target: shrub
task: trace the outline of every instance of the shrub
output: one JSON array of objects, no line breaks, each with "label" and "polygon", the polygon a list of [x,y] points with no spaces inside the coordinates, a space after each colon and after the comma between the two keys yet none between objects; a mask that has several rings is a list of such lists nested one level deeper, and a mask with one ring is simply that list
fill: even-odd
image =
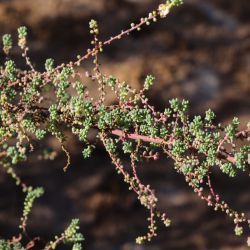
[{"label": "shrub", "polygon": [[[135,192],[140,202],[149,212],[148,232],[144,235],[137,238],[136,242],[140,244],[146,241],[150,241],[156,234],[158,222],[162,222],[166,227],[170,226],[171,222],[166,213],[159,210],[157,204],[157,197],[153,189],[148,185],[143,183],[137,173],[137,165],[146,159],[157,160],[160,152],[173,160],[175,169],[178,173],[183,174],[187,183],[207,205],[228,215],[234,222],[236,235],[242,235],[244,226],[250,224],[244,213],[240,213],[234,210],[215,192],[210,178],[213,168],[217,167],[221,172],[231,177],[236,177],[239,172],[249,172],[249,144],[248,146],[250,123],[245,130],[239,131],[239,118],[234,118],[232,122],[225,127],[215,123],[215,113],[210,109],[202,116],[196,116],[191,119],[188,115],[188,101],[175,99],[169,101],[169,106],[162,112],[157,111],[149,102],[146,96],[147,92],[155,82],[155,78],[150,75],[146,77],[143,88],[137,91],[128,84],[117,78],[103,73],[99,63],[99,57],[105,47],[131,33],[162,18],[166,17],[171,9],[183,2],[179,0],[168,0],[137,23],[131,23],[131,27],[103,42],[98,39],[99,31],[98,24],[94,19],[89,22],[90,32],[93,36],[92,45],[85,55],[77,56],[76,60],[56,66],[53,59],[47,59],[45,63],[45,72],[40,72],[35,69],[28,55],[27,39],[27,29],[23,27],[18,28],[18,45],[22,51],[22,55],[28,68],[24,70],[18,69],[10,57],[13,44],[11,35],[3,35],[3,50],[6,55],[6,59],[0,70],[0,166],[11,176],[26,195],[20,226],[20,235],[10,240],[0,240],[0,249],[27,249],[36,244],[36,239],[32,239],[24,246],[28,239],[26,227],[28,218],[36,199],[43,195],[44,191],[41,187],[35,188],[23,183],[15,171],[15,166],[28,158],[30,153],[34,148],[33,141],[42,140],[49,135],[55,137],[60,142],[62,150],[66,155],[67,161],[64,167],[65,172],[70,165],[70,155],[65,146],[67,139],[65,135],[65,128],[70,129],[84,145],[81,152],[84,158],[91,157],[92,152],[95,148],[95,144],[87,138],[91,129],[96,131],[96,141],[102,142],[118,174],[122,176],[129,189]],[[79,221],[75,218],[65,231],[44,246],[46,250],[54,249],[61,243],[71,244],[74,250],[82,248],[81,244],[84,239],[79,231]],[[84,83],[84,77],[88,78],[98,85],[99,96],[98,100],[94,100],[89,94],[88,90]],[[93,69],[84,76],[77,69],[83,61],[93,58]],[[117,104],[105,105],[106,92],[109,88],[116,96]],[[130,169],[124,167],[122,155],[128,155],[131,163]],[[55,97],[46,102],[44,97],[48,91],[55,93]],[[69,88],[74,89],[73,94],[69,93]]]}]

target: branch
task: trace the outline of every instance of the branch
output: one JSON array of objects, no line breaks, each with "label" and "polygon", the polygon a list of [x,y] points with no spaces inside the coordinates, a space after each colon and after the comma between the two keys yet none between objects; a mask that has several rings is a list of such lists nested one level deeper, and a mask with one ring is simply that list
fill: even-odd
[{"label": "branch", "polygon": [[[166,141],[160,138],[155,137],[155,138],[149,136],[141,135],[134,133],[125,133],[124,131],[117,129],[111,131],[112,134],[122,138],[126,138],[134,140],[141,140],[145,142],[149,142],[158,144],[167,145],[173,145],[174,141],[173,139]],[[236,164],[236,160],[234,156],[231,156],[228,152],[221,150],[218,151],[218,156],[230,162],[235,165]],[[243,130],[245,131],[241,131],[236,134],[236,137],[247,136],[247,133],[248,135],[250,131],[248,130]]]}]

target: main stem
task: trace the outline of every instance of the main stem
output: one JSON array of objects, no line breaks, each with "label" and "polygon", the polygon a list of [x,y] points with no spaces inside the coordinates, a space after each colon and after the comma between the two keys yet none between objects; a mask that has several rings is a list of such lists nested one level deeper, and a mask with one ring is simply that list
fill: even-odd
[{"label": "main stem", "polygon": [[[111,131],[112,134],[122,138],[128,138],[134,140],[140,140],[145,142],[149,142],[159,144],[168,145],[172,145],[174,142],[173,138],[167,141],[157,137],[154,138],[149,136],[140,135],[135,133],[125,133],[124,131],[117,129],[116,129]],[[218,153],[219,157],[220,157],[232,163],[232,164],[236,164],[236,159],[228,153],[224,151],[220,150]]]}]

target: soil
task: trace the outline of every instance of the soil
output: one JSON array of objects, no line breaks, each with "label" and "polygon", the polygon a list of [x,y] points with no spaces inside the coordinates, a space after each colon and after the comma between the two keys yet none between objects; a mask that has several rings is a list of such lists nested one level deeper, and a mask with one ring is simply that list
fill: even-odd
[{"label": "soil", "polygon": [[[73,217],[80,218],[82,231],[86,239],[83,249],[94,250],[238,250],[246,249],[246,237],[235,237],[233,230],[233,223],[221,213],[216,213],[197,197],[185,183],[183,177],[175,173],[172,162],[163,157],[156,163],[147,163],[141,167],[140,174],[144,181],[150,183],[159,196],[159,205],[172,219],[172,226],[168,229],[159,227],[159,236],[150,243],[142,246],[135,245],[135,237],[146,232],[146,222],[147,214],[132,192],[128,191],[126,186],[117,175],[108,157],[100,145],[97,149],[93,158],[84,161],[80,155],[80,147],[75,138],[69,135],[69,145],[72,155],[72,164],[66,175],[62,170],[65,160],[56,142],[49,137],[44,143],[58,151],[59,155],[55,162],[37,161],[32,156],[27,164],[17,168],[26,183],[45,187],[46,194],[35,204],[28,229],[32,236],[40,235],[46,241],[53,235],[61,232]],[[161,111],[167,104],[171,97],[187,98],[191,104],[190,115],[201,114],[210,107],[216,112],[218,122],[227,123],[236,115],[241,119],[243,128],[250,119],[250,14],[250,5],[249,0],[230,1],[226,0],[186,0],[184,5],[170,14],[167,20],[162,20],[106,48],[101,59],[102,69],[105,73],[115,75],[128,82],[137,89],[141,87],[146,74],[156,75],[157,83],[149,94],[151,102]],[[129,26],[130,22],[138,19],[159,2],[154,0],[96,0],[1,0],[0,5],[0,33],[15,33],[16,28],[22,25],[28,26],[30,31],[29,38],[31,57],[38,69],[42,70],[45,58],[52,57],[59,63],[74,59],[77,54],[83,54],[89,46],[88,22],[92,17],[99,21],[102,40]],[[10,178],[1,172],[0,177],[0,236],[9,237],[17,232],[23,197]],[[216,190],[220,190],[222,197],[234,207],[250,216],[249,177],[242,174],[236,180],[227,178],[215,170],[212,177]],[[20,67],[24,66],[18,58],[18,51],[14,49],[13,56],[19,61]],[[109,103],[114,102],[113,97],[109,95]],[[91,67],[91,61],[84,66]],[[96,86],[90,86],[95,93]],[[44,145],[36,145],[40,148]]]}]

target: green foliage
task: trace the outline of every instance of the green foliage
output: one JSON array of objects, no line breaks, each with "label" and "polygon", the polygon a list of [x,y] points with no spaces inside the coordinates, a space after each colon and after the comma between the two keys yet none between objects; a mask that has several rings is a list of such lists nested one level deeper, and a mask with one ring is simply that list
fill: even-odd
[{"label": "green foliage", "polygon": [[210,108],[207,112],[206,110],[205,121],[206,121],[208,126],[211,125],[212,125],[212,123],[216,117],[216,116],[212,110]]},{"label": "green foliage", "polygon": [[234,118],[231,124],[228,125],[225,129],[227,137],[229,138],[232,143],[233,139],[235,139],[236,132],[238,127],[240,123],[237,117],[234,117]]},{"label": "green foliage", "polygon": [[75,245],[74,243],[72,250],[82,250],[83,249],[81,244],[80,243],[76,243]]},{"label": "green foliage", "polygon": [[0,240],[0,249],[3,250],[24,250],[26,249],[22,246],[21,245],[20,243],[12,243],[4,240]]},{"label": "green foliage", "polygon": [[31,133],[35,135],[38,140],[40,140],[44,138],[46,134],[46,131],[44,129],[38,128],[36,126],[34,122],[30,119],[24,119],[21,121],[21,125],[26,131]]},{"label": "green foliage", "polygon": [[183,4],[183,0],[167,0],[166,3],[173,6],[178,6],[182,4]]},{"label": "green foliage", "polygon": [[[104,47],[142,27],[167,16],[172,7],[180,5],[183,1],[177,0],[169,0],[160,5],[137,23],[131,23],[130,28],[103,42],[98,41],[99,28],[96,20],[91,20],[89,24],[90,32],[93,36],[92,48],[88,49],[85,55],[79,56],[74,61],[56,66],[52,58],[46,59],[44,72],[35,70],[27,54],[29,50],[26,46],[27,29],[23,27],[18,28],[18,45],[23,51],[22,55],[29,69],[24,71],[16,68],[15,62],[11,59],[12,40],[10,35],[3,35],[3,50],[8,56],[0,71],[0,165],[14,180],[16,184],[22,188],[26,195],[20,228],[22,229],[21,236],[17,242],[0,240],[0,249],[12,250],[23,250],[22,243],[27,239],[27,221],[35,200],[41,196],[44,192],[42,188],[33,188],[24,184],[15,171],[15,165],[24,162],[35,148],[37,140],[42,140],[49,136],[57,138],[68,161],[63,169],[67,170],[70,164],[70,154],[67,150],[67,141],[66,130],[71,132],[80,140],[83,158],[89,158],[97,143],[102,143],[117,171],[128,186],[129,190],[133,190],[137,196],[138,200],[149,212],[147,234],[137,237],[136,242],[140,244],[146,241],[151,241],[157,234],[157,227],[159,222],[168,227],[172,221],[158,207],[158,200],[154,190],[147,184],[143,184],[137,172],[137,166],[147,160],[158,160],[160,153],[173,160],[175,170],[184,176],[187,183],[207,205],[228,215],[234,222],[236,235],[243,235],[243,224],[249,226],[250,222],[245,215],[234,210],[214,191],[210,178],[214,168],[218,169],[229,177],[236,177],[239,172],[249,172],[249,124],[246,129],[240,130],[238,118],[234,118],[231,123],[224,127],[215,122],[216,114],[210,109],[203,115],[197,115],[190,118],[187,112],[189,104],[187,100],[172,99],[163,112],[157,111],[154,106],[150,105],[145,93],[153,86],[155,79],[153,75],[148,75],[141,90],[134,89],[127,83],[114,76],[108,76],[103,73],[99,63],[99,56]],[[79,220],[74,219],[66,230],[45,246],[45,250],[56,249],[59,244],[69,244],[73,250],[82,250],[83,235],[79,232]],[[74,66],[82,66],[81,62],[93,56],[93,69],[84,75]],[[97,98],[92,97],[85,83],[84,76],[89,81],[97,85]],[[107,88],[116,98],[116,102],[108,105],[105,100]],[[131,161],[130,167],[123,162],[128,157]]]},{"label": "green foliage", "polygon": [[5,76],[8,80],[15,81],[16,79],[16,68],[15,64],[13,60],[7,60],[5,63]]},{"label": "green foliage", "polygon": [[25,26],[20,26],[22,27],[19,27],[17,31],[18,31],[18,44],[22,50],[23,49],[24,49],[26,45],[27,29]]},{"label": "green foliage", "polygon": [[91,146],[87,146],[82,152],[83,156],[85,159],[90,158],[92,151],[92,147]]},{"label": "green foliage", "polygon": [[107,85],[113,89],[114,89],[117,83],[117,79],[113,76],[109,76],[109,78],[107,80]]},{"label": "green foliage", "polygon": [[107,139],[106,139],[104,143],[105,143],[105,146],[108,152],[112,153],[110,154],[115,154],[116,152],[116,144],[114,139],[110,138],[109,138]]},{"label": "green foliage", "polygon": [[44,192],[43,188],[39,187],[34,189],[30,188],[27,190],[27,194],[25,199],[24,201],[23,218],[27,218],[30,213],[33,206],[34,200],[40,197],[44,194]]},{"label": "green foliage", "polygon": [[237,225],[235,228],[235,235],[237,236],[241,236],[243,233],[243,227],[241,227]]},{"label": "green foliage", "polygon": [[123,143],[123,147],[122,148],[124,153],[127,154],[131,154],[133,151],[133,146],[131,141],[126,141]]},{"label": "green foliage", "polygon": [[21,161],[26,159],[26,154],[25,156],[26,151],[25,147],[20,147],[10,146],[9,148],[8,146],[6,153],[8,154],[6,154],[11,160],[11,164],[15,165],[16,164],[20,162]]},{"label": "green foliage", "polygon": [[84,240],[84,236],[83,238],[82,234],[78,233],[79,227],[79,219],[73,219],[71,223],[68,228],[67,228],[63,234],[64,238],[65,241],[68,242],[73,242],[75,243],[80,242]]},{"label": "green foliage", "polygon": [[46,60],[45,64],[45,68],[47,72],[52,72],[52,71],[54,67],[54,59],[50,58]]},{"label": "green foliage", "polygon": [[145,90],[149,90],[149,88],[153,85],[155,78],[154,76],[150,75],[148,75],[145,80],[144,84],[144,88]]},{"label": "green foliage", "polygon": [[59,238],[59,236],[55,236],[55,240],[50,242],[46,247],[45,250],[52,249],[56,249],[59,244],[64,244],[69,245],[69,244],[73,246],[72,250],[81,250],[82,248],[82,243],[84,240],[84,238],[82,234],[78,232],[79,230],[79,220],[77,219],[73,219],[70,224],[66,229],[61,235]]},{"label": "green foliage", "polygon": [[4,36],[3,34],[2,41],[3,45],[3,49],[4,53],[8,55],[12,47],[12,38],[10,34],[5,34]]}]

